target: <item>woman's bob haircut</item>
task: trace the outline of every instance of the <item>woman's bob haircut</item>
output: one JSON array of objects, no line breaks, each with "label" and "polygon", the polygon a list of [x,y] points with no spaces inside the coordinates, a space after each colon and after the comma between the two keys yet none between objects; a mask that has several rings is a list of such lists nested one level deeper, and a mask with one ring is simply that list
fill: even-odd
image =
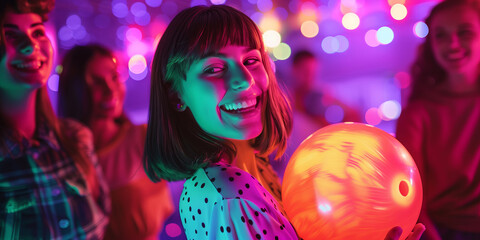
[{"label": "woman's bob haircut", "polygon": [[190,177],[198,169],[223,159],[232,161],[236,153],[236,149],[230,141],[208,134],[200,128],[189,109],[182,112],[178,111],[176,106],[179,102],[177,94],[180,90],[180,81],[186,81],[186,72],[193,62],[205,56],[215,53],[228,44],[250,47],[261,51],[263,64],[269,78],[268,90],[262,95],[263,113],[262,119],[263,125],[263,132],[254,139],[250,140],[251,145],[258,151],[258,156],[265,157],[276,150],[276,158],[283,154],[292,125],[291,108],[288,100],[279,87],[270,64],[270,59],[265,50],[261,33],[256,25],[248,16],[232,7],[221,5],[212,6],[197,6],[185,9],[175,16],[165,31],[157,47],[152,64],[151,87],[148,126],[145,148],[144,165],[147,174],[153,181],[168,180],[180,180]]}]

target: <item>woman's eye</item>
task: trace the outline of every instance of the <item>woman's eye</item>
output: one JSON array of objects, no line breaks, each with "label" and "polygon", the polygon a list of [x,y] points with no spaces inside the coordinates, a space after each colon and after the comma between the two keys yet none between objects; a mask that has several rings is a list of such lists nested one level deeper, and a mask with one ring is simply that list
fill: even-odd
[{"label": "woman's eye", "polygon": [[440,40],[445,39],[446,38],[446,34],[442,32],[438,33],[437,33],[434,35],[435,39]]},{"label": "woman's eye", "polygon": [[205,68],[203,72],[209,74],[213,74],[218,73],[223,71],[224,69],[223,67],[213,66],[211,67],[209,67]]},{"label": "woman's eye", "polygon": [[32,35],[36,38],[45,36],[45,31],[42,29],[37,29],[39,30],[35,30]]},{"label": "woman's eye", "polygon": [[93,77],[93,84],[96,85],[101,85],[106,81],[101,77]]},{"label": "woman's eye", "polygon": [[5,31],[4,36],[5,34],[5,39],[8,40],[14,40],[18,38],[18,35],[11,31]]},{"label": "woman's eye", "polygon": [[469,37],[473,35],[473,31],[466,29],[467,30],[462,30],[458,33],[459,35],[460,36],[465,37]]},{"label": "woman's eye", "polygon": [[244,65],[248,66],[250,65],[257,64],[255,63],[259,62],[261,61],[257,58],[249,58],[244,61]]}]

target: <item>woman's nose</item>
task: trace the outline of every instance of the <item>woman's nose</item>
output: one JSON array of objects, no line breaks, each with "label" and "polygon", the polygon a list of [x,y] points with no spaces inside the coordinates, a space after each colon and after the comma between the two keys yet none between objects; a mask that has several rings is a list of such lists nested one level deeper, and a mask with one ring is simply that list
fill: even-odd
[{"label": "woman's nose", "polygon": [[34,40],[27,36],[23,36],[18,46],[19,46],[19,51],[21,54],[28,55],[32,54],[34,51],[34,49],[38,47],[38,43]]},{"label": "woman's nose", "polygon": [[449,43],[450,47],[455,47],[460,46],[460,40],[458,36],[454,34],[449,38]]},{"label": "woman's nose", "polygon": [[230,85],[232,89],[237,90],[247,89],[254,83],[254,79],[250,71],[244,66],[242,65],[232,69],[230,84]]}]

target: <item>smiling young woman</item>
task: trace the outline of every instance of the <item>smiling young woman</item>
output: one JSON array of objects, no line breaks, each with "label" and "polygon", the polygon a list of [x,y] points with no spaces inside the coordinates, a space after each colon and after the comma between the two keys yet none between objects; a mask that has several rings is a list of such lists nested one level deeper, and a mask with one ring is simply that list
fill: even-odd
[{"label": "smiling young woman", "polygon": [[53,51],[51,43],[45,32],[44,22],[47,14],[53,7],[53,1],[17,0],[1,1],[0,22],[1,41],[0,46],[0,211],[0,236],[4,239],[41,239],[64,238],[102,238],[107,223],[110,206],[107,187],[101,173],[97,167],[96,158],[93,152],[91,132],[81,124],[72,120],[58,119],[55,115],[48,97],[46,83],[52,68]]},{"label": "smiling young woman", "polygon": [[110,189],[112,204],[110,219],[104,239],[134,239],[138,240],[157,239],[165,221],[173,211],[173,205],[168,186],[166,181],[154,183],[148,179],[142,166],[142,161],[146,131],[146,125],[134,125],[123,111],[126,89],[124,82],[119,77],[115,54],[109,49],[99,44],[89,44],[81,46],[75,46],[66,53],[62,61],[63,70],[60,76],[58,94],[58,111],[60,116],[76,119],[92,129],[97,157]]},{"label": "smiling young woman", "polygon": [[411,154],[419,169],[424,188],[424,200],[419,220],[425,223],[427,229],[424,239],[480,239],[480,177],[480,152],[478,135],[480,129],[480,8],[478,1],[462,0],[445,0],[434,7],[426,20],[430,32],[425,41],[420,47],[417,58],[412,67],[412,94],[398,121],[396,135]]},{"label": "smiling young woman", "polygon": [[[298,239],[296,233],[285,214],[282,205],[279,179],[270,164],[267,156],[276,150],[277,157],[283,153],[292,125],[291,108],[285,95],[279,88],[263,43],[262,35],[255,23],[243,13],[229,6],[218,5],[214,6],[197,6],[183,10],[173,19],[165,31],[157,47],[152,64],[152,72],[149,117],[144,160],[145,169],[150,178],[157,181],[161,179],[174,180],[187,179],[184,184],[179,206],[182,223],[188,239]],[[386,239],[397,239],[398,227],[389,233]],[[423,232],[422,228],[415,228],[414,240]]]}]

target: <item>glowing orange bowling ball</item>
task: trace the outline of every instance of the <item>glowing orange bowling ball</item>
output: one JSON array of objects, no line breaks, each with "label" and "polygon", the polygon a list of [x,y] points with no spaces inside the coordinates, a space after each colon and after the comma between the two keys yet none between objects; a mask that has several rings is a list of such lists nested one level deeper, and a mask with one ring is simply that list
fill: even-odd
[{"label": "glowing orange bowling ball", "polygon": [[339,123],[322,128],[306,138],[293,154],[286,168],[282,188],[282,195],[284,207],[288,217],[300,236],[306,240],[339,239],[383,239],[391,228],[398,226],[402,227],[403,233],[400,239],[405,239],[412,229],[418,218],[422,202],[422,184],[417,168],[412,158],[403,145],[392,136],[384,131],[369,125],[357,123]]}]

